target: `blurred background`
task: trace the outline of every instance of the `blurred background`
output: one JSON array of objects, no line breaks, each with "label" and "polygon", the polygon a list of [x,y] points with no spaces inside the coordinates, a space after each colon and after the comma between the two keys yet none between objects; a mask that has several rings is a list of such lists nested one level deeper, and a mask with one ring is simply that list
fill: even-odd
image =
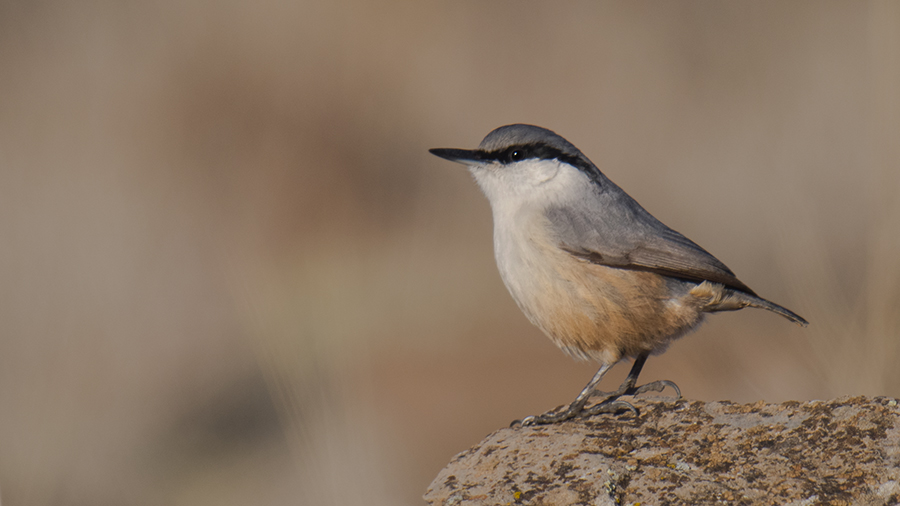
[{"label": "blurred background", "polygon": [[[519,121],[546,126],[566,137],[658,218],[713,252],[759,293],[792,309],[813,322],[803,330],[770,313],[750,310],[720,315],[646,364],[642,379],[674,379],[688,398],[745,402],[823,399],[848,394],[900,396],[900,4],[893,2],[593,2],[328,2],[161,0],[149,2],[0,1],[0,492],[4,505],[415,505],[436,473],[455,455],[511,421],[571,401],[597,367],[568,359],[519,313],[493,265],[490,207],[463,168],[427,154],[428,147],[475,147],[492,128]],[[618,385],[629,367],[621,364],[606,385]]]}]

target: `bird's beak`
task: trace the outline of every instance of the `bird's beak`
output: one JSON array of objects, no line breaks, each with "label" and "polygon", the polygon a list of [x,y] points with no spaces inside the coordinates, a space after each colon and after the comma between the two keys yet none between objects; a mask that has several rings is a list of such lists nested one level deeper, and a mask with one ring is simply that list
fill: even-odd
[{"label": "bird's beak", "polygon": [[429,150],[429,152],[439,157],[452,161],[460,163],[474,162],[483,163],[484,161],[482,152],[478,150],[469,150],[446,148],[434,148]]}]

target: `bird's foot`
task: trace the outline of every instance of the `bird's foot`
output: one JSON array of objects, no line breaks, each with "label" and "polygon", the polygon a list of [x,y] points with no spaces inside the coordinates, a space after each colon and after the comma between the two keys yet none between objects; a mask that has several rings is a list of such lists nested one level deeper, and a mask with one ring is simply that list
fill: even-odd
[{"label": "bird's foot", "polygon": [[631,411],[634,418],[638,418],[640,415],[640,411],[629,402],[616,399],[608,399],[589,408],[582,410],[579,415],[580,417],[585,418],[602,413],[610,413],[614,414],[626,410]]},{"label": "bird's foot", "polygon": [[511,423],[509,427],[524,426],[522,427],[559,423],[577,416],[583,418],[595,415],[601,413],[618,413],[624,411],[631,411],[634,417],[639,417],[639,411],[631,404],[625,401],[621,401],[616,398],[610,398],[599,403],[589,408],[585,408],[583,404],[577,405],[575,403],[571,404],[564,409],[562,406],[537,416],[529,416],[521,420],[516,420]]},{"label": "bird's foot", "polygon": [[631,389],[625,393],[628,395],[636,396],[642,393],[649,392],[663,392],[668,386],[675,391],[675,400],[681,399],[682,395],[679,387],[673,382],[669,380],[659,380]]},{"label": "bird's foot", "polygon": [[668,387],[672,388],[675,392],[676,396],[676,400],[681,398],[681,393],[680,389],[674,382],[667,380],[660,380],[636,387],[626,381],[615,392],[603,392],[595,391],[590,397],[601,396],[606,398],[604,400],[588,408],[581,410],[578,416],[584,418],[603,413],[615,413],[625,410],[630,410],[635,418],[639,417],[639,410],[630,403],[619,398],[623,396],[630,396],[634,397],[640,394],[648,392],[662,392]]},{"label": "bird's foot", "polygon": [[636,396],[648,392],[662,392],[668,387],[672,388],[675,392],[675,400],[681,399],[681,392],[679,387],[674,382],[667,380],[659,380],[636,387],[629,385],[627,381],[620,386],[615,392],[608,392],[596,391],[591,394],[592,397],[604,397],[608,400],[615,400],[622,396]]},{"label": "bird's foot", "polygon": [[509,427],[521,426],[525,427],[529,426],[551,424],[561,422],[570,419],[574,417],[583,410],[583,405],[576,407],[574,402],[565,408],[561,406],[540,415],[534,415],[526,417],[521,420],[514,420]]}]

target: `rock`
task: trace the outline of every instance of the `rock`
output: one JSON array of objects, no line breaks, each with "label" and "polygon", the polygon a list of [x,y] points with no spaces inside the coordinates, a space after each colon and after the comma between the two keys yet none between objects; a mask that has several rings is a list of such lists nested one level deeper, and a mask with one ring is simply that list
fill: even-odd
[{"label": "rock", "polygon": [[476,446],[456,456],[435,478],[424,497],[433,506],[532,505],[646,505],[689,504],[880,505],[900,503],[900,409],[896,400],[885,398],[845,397],[829,401],[739,404],[729,402],[669,401],[652,398],[636,399],[633,404],[641,410],[640,417],[601,415],[550,426],[506,428],[494,432]]}]

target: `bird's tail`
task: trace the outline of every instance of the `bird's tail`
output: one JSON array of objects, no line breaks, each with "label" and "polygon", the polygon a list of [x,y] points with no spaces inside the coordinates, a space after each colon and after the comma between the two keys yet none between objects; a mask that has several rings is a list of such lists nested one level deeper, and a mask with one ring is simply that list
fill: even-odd
[{"label": "bird's tail", "polygon": [[808,322],[800,316],[784,307],[752,294],[716,283],[705,281],[691,289],[691,294],[701,300],[705,301],[701,310],[710,312],[739,310],[745,307],[754,307],[768,310],[780,315],[801,326],[807,326]]},{"label": "bird's tail", "polygon": [[807,326],[809,322],[799,315],[784,307],[762,298],[748,295],[747,297],[750,307],[754,307],[768,310],[780,315],[793,322],[803,327]]}]

